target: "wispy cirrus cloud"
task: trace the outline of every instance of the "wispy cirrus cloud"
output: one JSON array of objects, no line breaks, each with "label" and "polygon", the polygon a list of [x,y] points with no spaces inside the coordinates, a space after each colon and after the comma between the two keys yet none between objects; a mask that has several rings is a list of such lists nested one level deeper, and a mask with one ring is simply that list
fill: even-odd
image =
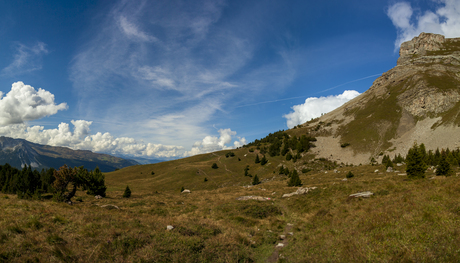
[{"label": "wispy cirrus cloud", "polygon": [[[251,97],[255,94],[266,94],[277,93],[293,80],[295,71],[291,64],[296,56],[280,48],[277,52],[277,59],[268,61],[258,66],[247,67],[251,64],[260,41],[239,26],[249,21],[234,22],[221,19],[227,3],[223,1],[200,0],[191,2],[173,1],[119,1],[101,21],[101,26],[76,55],[71,66],[71,77],[75,91],[79,98],[79,108],[85,119],[103,118],[125,123],[122,127],[105,123],[104,128],[108,130],[116,130],[123,134],[173,144],[180,140],[182,146],[190,146],[197,140],[211,133],[212,124],[219,121],[216,117],[216,113],[225,113],[225,108],[230,108],[238,101]],[[232,19],[247,19],[236,16]]]},{"label": "wispy cirrus cloud", "polygon": [[1,70],[2,75],[9,75],[14,76],[38,70],[42,68],[42,56],[48,53],[46,46],[43,42],[37,42],[35,45],[29,46],[19,43],[15,43],[15,52],[13,57],[13,61],[6,67]]},{"label": "wispy cirrus cloud", "polygon": [[429,10],[422,12],[417,9],[412,8],[411,4],[407,2],[398,2],[390,6],[387,11],[387,14],[397,29],[398,34],[395,43],[395,49],[398,50],[401,43],[411,40],[413,37],[418,36],[421,32],[442,34],[443,35],[450,38],[460,36],[460,0],[440,0],[438,1],[432,1],[438,4],[436,10]]}]

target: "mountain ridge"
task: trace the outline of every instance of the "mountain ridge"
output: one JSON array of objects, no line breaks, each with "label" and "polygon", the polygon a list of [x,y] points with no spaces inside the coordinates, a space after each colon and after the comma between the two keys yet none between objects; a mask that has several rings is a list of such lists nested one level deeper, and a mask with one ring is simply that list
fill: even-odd
[{"label": "mountain ridge", "polygon": [[357,97],[331,112],[300,126],[313,130],[318,140],[317,147],[314,152],[320,157],[346,163],[367,163],[373,158],[377,160],[385,154],[405,154],[414,142],[424,143],[427,148],[433,150],[437,148],[454,148],[460,146],[460,102],[460,38],[446,38],[441,35],[426,33],[422,33],[417,37],[402,44],[397,65],[377,78],[369,89]]},{"label": "mountain ridge", "polygon": [[52,167],[56,169],[65,164],[69,166],[83,166],[88,169],[92,170],[98,167],[103,171],[107,172],[133,165],[138,165],[139,163],[133,160],[129,160],[109,155],[108,154],[94,153],[88,150],[75,150],[65,147],[43,145],[31,142],[24,139],[17,139],[1,136],[0,139],[0,164],[9,163],[12,167],[20,168],[26,165],[30,166],[35,169],[49,168]]}]

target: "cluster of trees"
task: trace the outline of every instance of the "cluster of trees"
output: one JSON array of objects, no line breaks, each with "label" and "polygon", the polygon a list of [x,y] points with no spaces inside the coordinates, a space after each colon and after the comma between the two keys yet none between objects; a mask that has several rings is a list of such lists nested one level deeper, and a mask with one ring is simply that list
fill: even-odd
[{"label": "cluster of trees", "polygon": [[288,181],[288,186],[302,186],[302,183],[299,177],[298,172],[294,169],[291,173],[287,167],[286,168],[282,165],[279,170],[279,174],[283,174],[288,176],[289,180]]},{"label": "cluster of trees", "polygon": [[264,164],[268,163],[268,161],[265,156],[264,154],[262,158],[263,159],[259,159],[259,155],[257,153],[256,156],[255,162],[256,164],[260,163],[262,165],[266,165]]},{"label": "cluster of trees", "polygon": [[71,168],[66,165],[62,166],[58,171],[53,168],[47,169],[43,169],[39,172],[26,165],[20,170],[9,165],[10,164],[0,165],[0,188],[1,192],[11,194],[17,194],[19,198],[29,199],[30,198],[40,198],[43,193],[52,193],[56,201],[69,201],[75,194],[78,187],[84,190],[90,195],[98,195],[105,196],[106,189],[104,176],[98,168],[93,171],[89,171],[82,166]]},{"label": "cluster of trees", "polygon": [[453,174],[452,166],[460,164],[460,148],[452,151],[448,149],[450,148],[439,150],[438,148],[434,153],[431,149],[427,152],[425,147],[423,143],[420,145],[414,143],[413,147],[409,149],[408,153],[405,160],[407,165],[406,171],[409,178],[425,178],[425,172],[428,166],[436,166],[436,175],[444,175],[448,176]]},{"label": "cluster of trees", "polygon": [[393,160],[388,156],[390,155],[384,155],[382,160],[382,164],[385,165],[386,168],[390,167],[394,167],[394,163],[402,163],[406,160],[399,154],[393,158]]}]

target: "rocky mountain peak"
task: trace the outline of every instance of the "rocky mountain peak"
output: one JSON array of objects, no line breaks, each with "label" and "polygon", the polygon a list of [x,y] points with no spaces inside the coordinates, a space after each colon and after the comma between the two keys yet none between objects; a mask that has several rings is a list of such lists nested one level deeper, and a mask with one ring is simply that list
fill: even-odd
[{"label": "rocky mountain peak", "polygon": [[377,159],[384,154],[405,154],[415,141],[419,143],[424,143],[427,149],[460,147],[460,38],[449,38],[436,34],[421,33],[419,36],[401,45],[397,66],[382,74],[367,91],[335,110],[313,121],[306,123],[305,127],[313,131],[318,140],[315,150],[318,156],[338,161],[358,164],[367,162],[372,158]]}]

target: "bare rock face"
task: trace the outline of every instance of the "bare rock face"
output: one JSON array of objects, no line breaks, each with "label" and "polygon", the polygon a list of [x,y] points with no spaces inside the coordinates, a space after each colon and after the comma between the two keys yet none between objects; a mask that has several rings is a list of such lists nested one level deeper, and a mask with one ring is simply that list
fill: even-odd
[{"label": "bare rock face", "polygon": [[[419,36],[401,45],[397,66],[382,74],[367,91],[333,111],[303,125],[319,140],[313,154],[333,161],[346,162],[355,164],[366,163],[373,158],[378,158],[380,153],[392,155],[400,154],[404,156],[415,141],[419,143],[424,143],[427,149],[460,147],[460,38],[446,38],[442,35],[422,33]],[[340,145],[350,145],[345,148]]]},{"label": "bare rock face", "polygon": [[408,62],[409,59],[418,56],[422,56],[426,55],[427,51],[437,51],[441,49],[441,47],[445,41],[445,37],[443,35],[427,33],[421,33],[419,36],[414,38],[410,41],[405,42],[401,44],[400,51],[399,53],[400,57],[398,60],[397,65],[402,65]]}]

